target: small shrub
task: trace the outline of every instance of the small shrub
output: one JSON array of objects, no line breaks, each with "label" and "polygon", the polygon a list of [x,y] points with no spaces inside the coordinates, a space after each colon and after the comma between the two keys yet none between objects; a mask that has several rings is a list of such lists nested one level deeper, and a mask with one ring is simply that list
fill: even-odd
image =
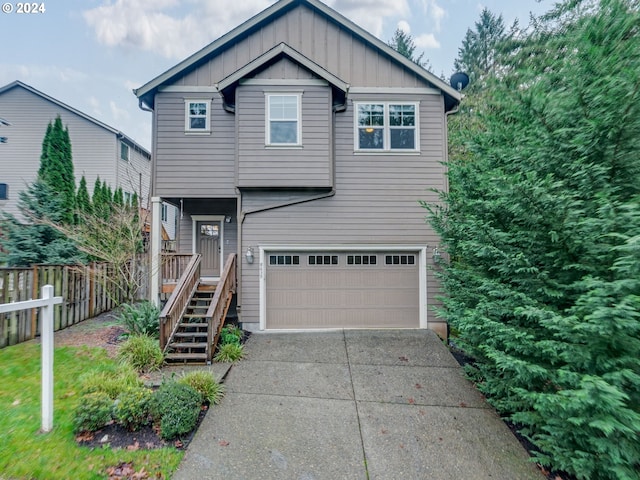
[{"label": "small shrub", "polygon": [[160,425],[160,436],[167,441],[184,434],[189,432],[195,428],[202,403],[202,398],[200,393],[188,385],[172,381],[161,384],[158,390],[153,393],[150,404],[150,411],[154,421]]},{"label": "small shrub", "polygon": [[142,387],[133,387],[126,390],[119,395],[116,401],[113,415],[115,420],[124,427],[132,431],[136,431],[141,427],[149,423],[149,406],[152,393],[150,389]]},{"label": "small shrub", "polygon": [[242,330],[236,326],[230,325],[222,328],[220,332],[220,345],[233,344],[240,344],[243,334]]},{"label": "small shrub", "polygon": [[164,361],[164,355],[159,345],[158,340],[146,335],[135,335],[130,337],[127,341],[123,343],[118,352],[118,359],[130,365],[138,372],[146,372],[159,370]]},{"label": "small shrub", "polygon": [[137,387],[141,387],[143,383],[136,372],[130,365],[125,364],[118,365],[106,370],[97,370],[89,372],[80,378],[82,393],[105,393],[114,401],[121,393],[130,388]]},{"label": "small shrub", "polygon": [[147,335],[157,339],[159,336],[159,317],[160,311],[155,305],[148,301],[144,301],[134,305],[123,304],[121,309],[120,318],[132,335]]},{"label": "small shrub", "polygon": [[218,362],[231,363],[240,360],[244,356],[243,347],[242,345],[233,343],[227,343],[220,346],[217,353],[213,359]]},{"label": "small shrub", "polygon": [[177,381],[179,382],[188,385],[200,393],[202,399],[202,403],[218,404],[224,395],[224,386],[216,381],[210,373],[203,371],[194,371],[186,374]]},{"label": "small shrub", "polygon": [[84,431],[96,431],[112,420],[113,401],[105,392],[95,392],[83,395],[78,406],[76,408],[74,418],[74,432],[77,433]]}]

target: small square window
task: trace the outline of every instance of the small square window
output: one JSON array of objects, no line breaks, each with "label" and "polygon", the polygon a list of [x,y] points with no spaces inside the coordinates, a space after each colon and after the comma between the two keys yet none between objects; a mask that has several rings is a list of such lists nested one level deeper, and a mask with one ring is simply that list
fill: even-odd
[{"label": "small square window", "polygon": [[210,102],[207,100],[189,100],[185,102],[185,131],[190,132],[204,132],[206,133],[210,131],[210,117],[209,110]]}]

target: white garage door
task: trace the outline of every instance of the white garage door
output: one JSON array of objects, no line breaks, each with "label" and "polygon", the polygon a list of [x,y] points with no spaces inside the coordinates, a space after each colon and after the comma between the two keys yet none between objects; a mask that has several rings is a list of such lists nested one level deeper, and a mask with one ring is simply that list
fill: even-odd
[{"label": "white garage door", "polygon": [[417,252],[266,252],[266,329],[363,328],[418,328],[420,323],[419,264]]}]

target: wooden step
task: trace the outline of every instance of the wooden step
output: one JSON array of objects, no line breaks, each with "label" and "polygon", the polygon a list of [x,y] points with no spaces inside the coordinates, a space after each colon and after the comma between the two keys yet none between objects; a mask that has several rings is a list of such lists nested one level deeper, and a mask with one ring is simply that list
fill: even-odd
[{"label": "wooden step", "polygon": [[207,343],[205,342],[182,342],[178,343],[171,343],[169,344],[169,348],[179,349],[180,348],[186,348],[190,349],[197,348],[201,348],[203,349],[207,347]]},{"label": "wooden step", "polygon": [[193,309],[205,309],[205,310],[209,308],[209,305],[190,305],[186,308]]},{"label": "wooden step", "polygon": [[174,334],[174,337],[187,338],[200,338],[207,337],[209,333],[205,332],[185,332],[179,331]]},{"label": "wooden step", "polygon": [[183,318],[203,318],[206,316],[203,314],[185,314],[184,313]]},{"label": "wooden step", "polygon": [[168,353],[165,357],[165,359],[170,360],[197,360],[206,361],[207,357],[206,353]]},{"label": "wooden step", "polygon": [[184,322],[180,322],[180,327],[187,328],[206,328],[210,325],[207,323],[199,323],[193,322],[195,323]]}]

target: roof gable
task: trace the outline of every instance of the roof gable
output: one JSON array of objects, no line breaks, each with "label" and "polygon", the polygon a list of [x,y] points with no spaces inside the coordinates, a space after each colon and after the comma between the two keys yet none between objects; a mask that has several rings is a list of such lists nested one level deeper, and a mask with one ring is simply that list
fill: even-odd
[{"label": "roof gable", "polygon": [[21,88],[72,113],[108,131],[135,148],[150,158],[150,153],[143,147],[120,131],[92,117],[87,114],[68,105],[18,80],[15,81],[0,88],[0,95],[15,88]]},{"label": "roof gable", "polygon": [[155,94],[159,88],[172,82],[218,55],[232,45],[246,38],[263,26],[271,23],[294,8],[302,5],[323,16],[348,31],[361,41],[398,65],[411,72],[424,81],[436,87],[445,95],[447,104],[453,106],[461,100],[461,94],[448,85],[439,78],[400,54],[383,42],[323,3],[318,0],[280,0],[247,21],[144,85],[133,91],[141,102],[153,108]]}]

